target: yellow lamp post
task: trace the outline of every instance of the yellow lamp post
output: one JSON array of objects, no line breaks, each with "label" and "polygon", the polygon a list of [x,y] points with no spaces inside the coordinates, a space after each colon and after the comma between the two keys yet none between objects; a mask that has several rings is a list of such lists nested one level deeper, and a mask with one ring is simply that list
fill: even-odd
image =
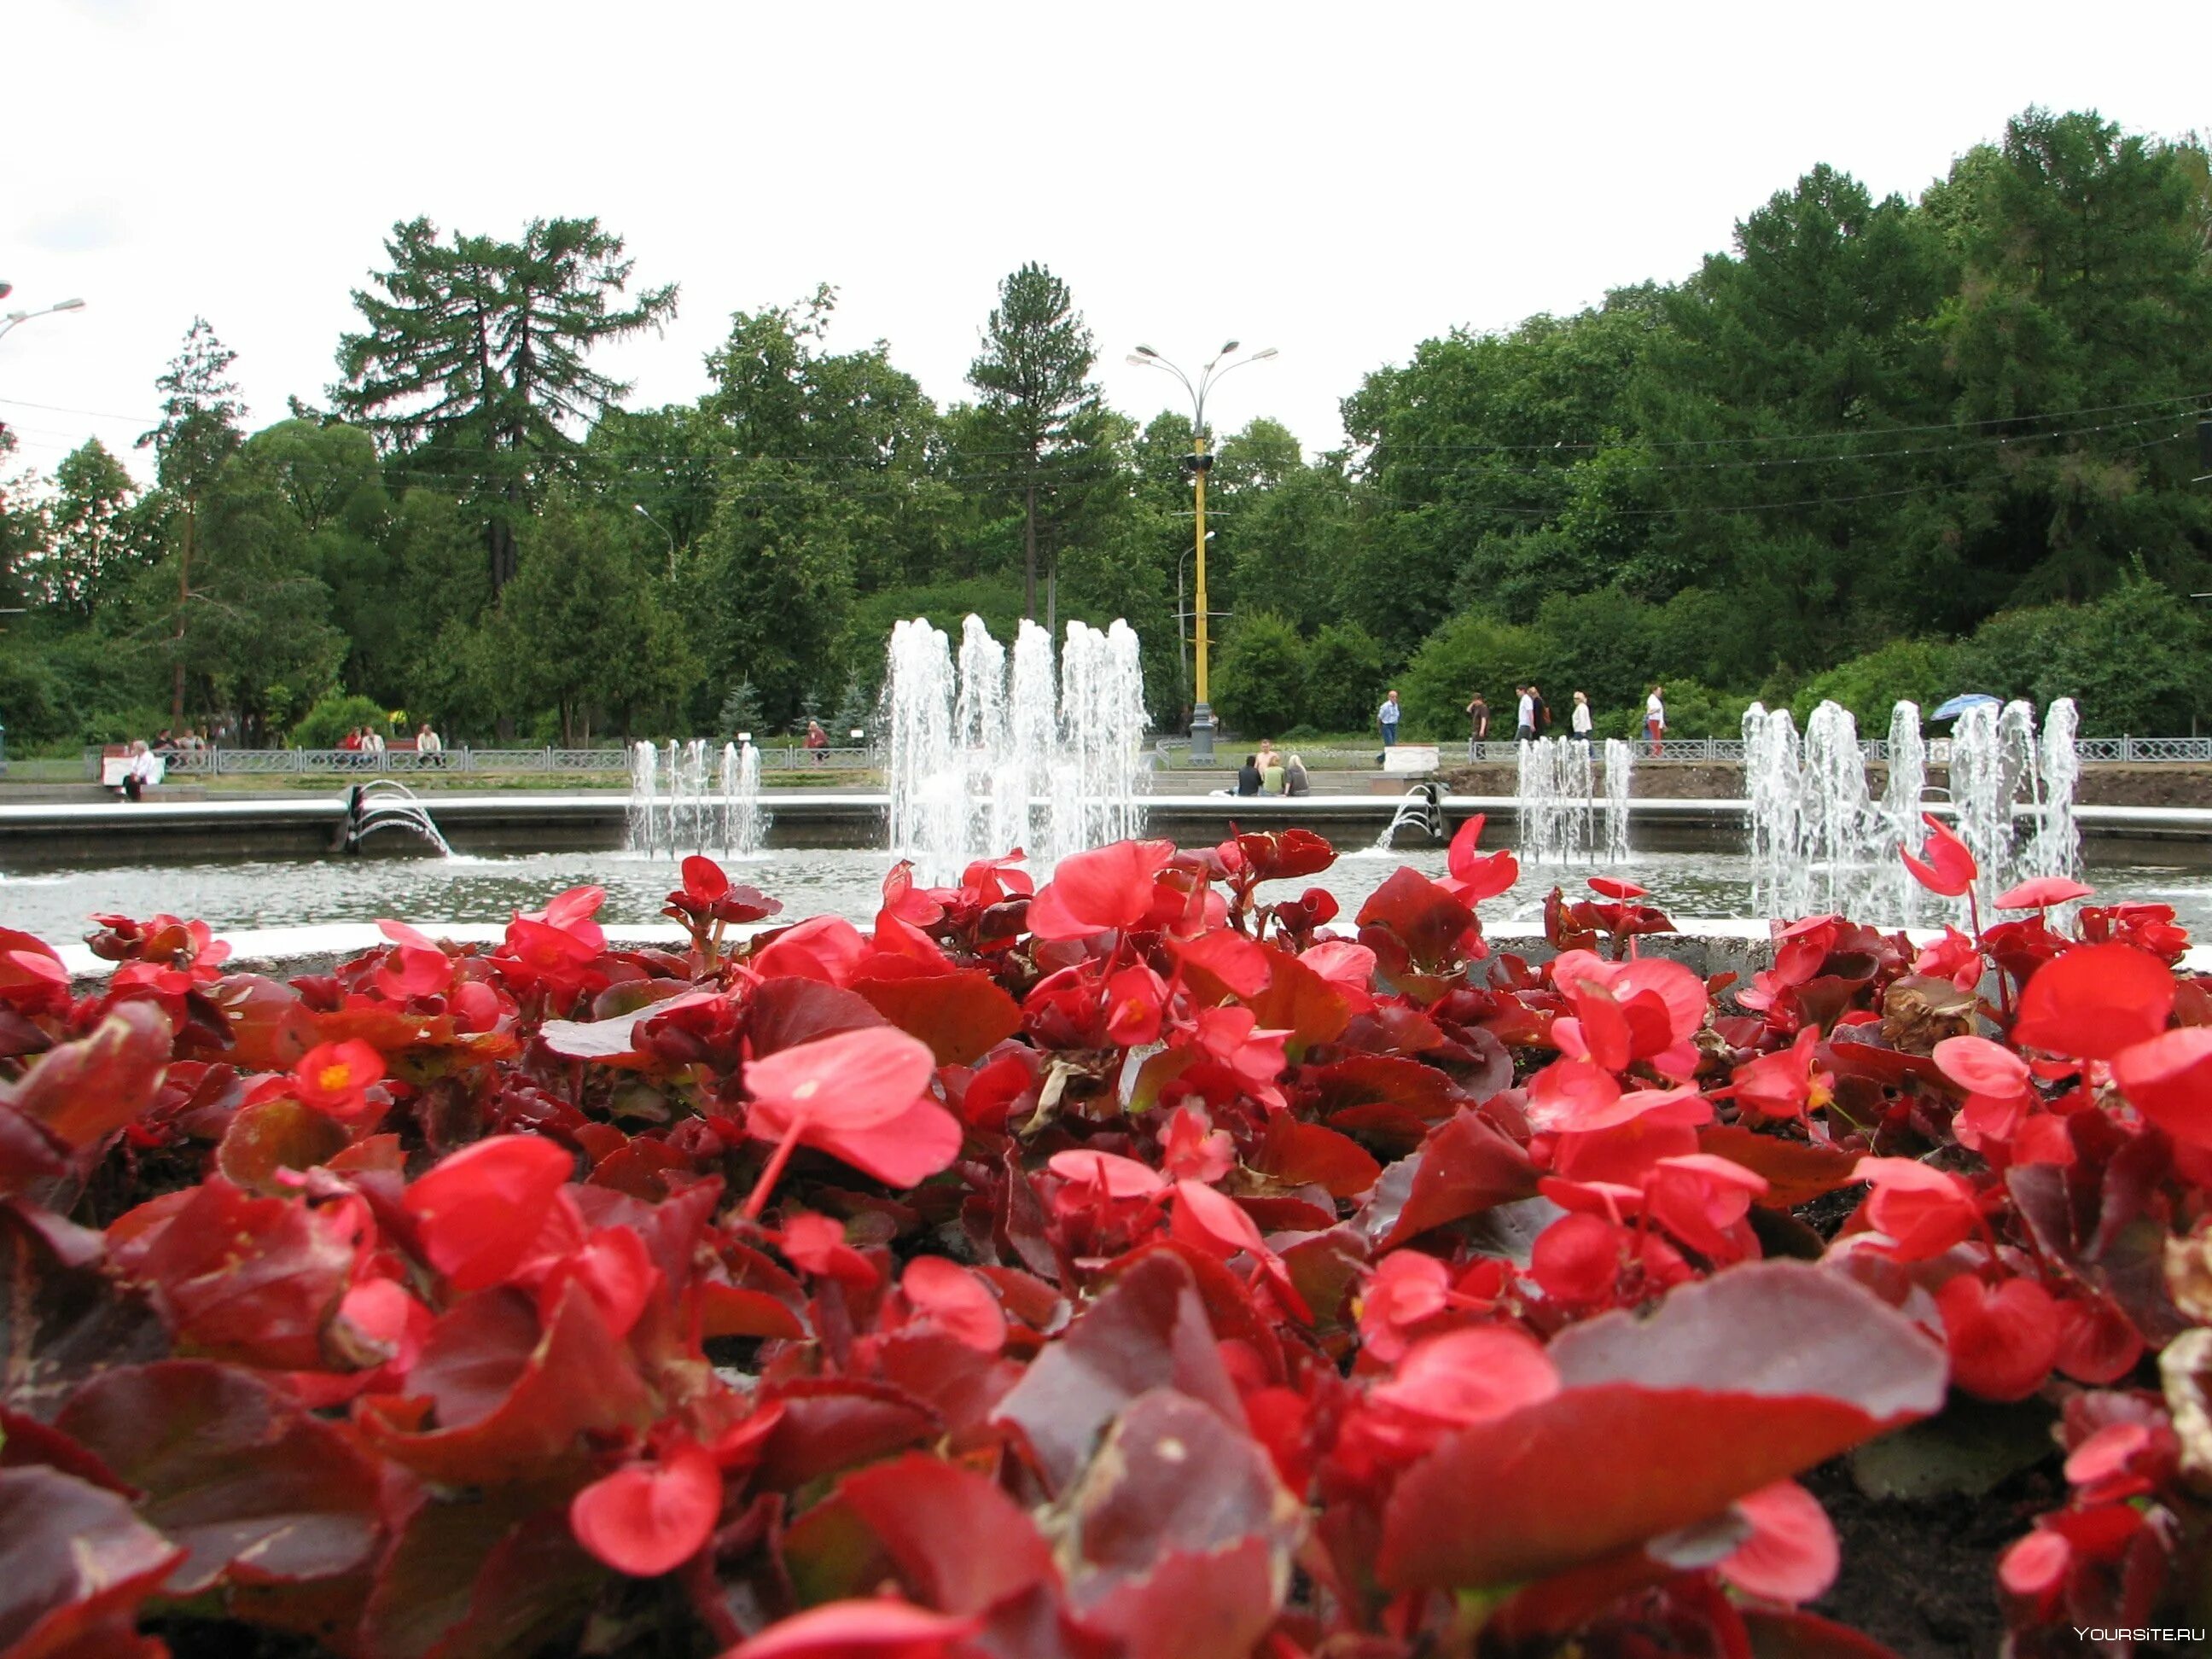
[{"label": "yellow lamp post", "polygon": [[1196,767],[1212,763],[1215,723],[1209,700],[1209,608],[1206,568],[1206,488],[1213,459],[1205,415],[1206,398],[1212,385],[1231,369],[1277,356],[1277,349],[1270,347],[1237,359],[1239,343],[1231,339],[1201,368],[1194,380],[1148,345],[1139,345],[1127,361],[1134,366],[1158,368],[1175,375],[1193,399],[1193,453],[1184,463],[1193,477],[1194,493],[1194,699],[1190,732],[1190,763]]}]

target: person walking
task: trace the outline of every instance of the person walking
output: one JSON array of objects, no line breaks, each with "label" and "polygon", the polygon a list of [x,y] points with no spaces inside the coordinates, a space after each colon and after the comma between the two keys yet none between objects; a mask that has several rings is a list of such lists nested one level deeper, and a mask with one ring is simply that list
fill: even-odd
[{"label": "person walking", "polygon": [[1470,721],[1468,759],[1471,763],[1480,758],[1481,745],[1486,742],[1489,726],[1489,708],[1481,692],[1476,691],[1466,708]]},{"label": "person walking", "polygon": [[1258,768],[1256,755],[1248,755],[1237,776],[1236,794],[1239,797],[1256,797],[1261,793],[1263,783],[1262,775]]},{"label": "person walking", "polygon": [[1574,738],[1587,748],[1591,740],[1593,720],[1586,694],[1578,689],[1573,694],[1573,703],[1571,714],[1571,724]]},{"label": "person walking", "polygon": [[1535,734],[1540,737],[1545,733],[1552,720],[1548,707],[1537,685],[1532,682],[1528,689],[1534,708]]},{"label": "person walking", "polygon": [[1516,719],[1516,741],[1522,743],[1530,742],[1536,737],[1535,715],[1536,701],[1533,686],[1524,684],[1516,686],[1517,702]]},{"label": "person walking", "polygon": [[1648,696],[1644,723],[1650,756],[1656,757],[1661,755],[1666,721],[1662,698],[1664,687],[1656,684]]},{"label": "person walking", "polygon": [[1383,745],[1386,750],[1395,744],[1401,718],[1401,708],[1397,690],[1391,689],[1376,713]]},{"label": "person walking", "polygon": [[1289,757],[1284,771],[1284,793],[1290,797],[1303,797],[1310,794],[1310,781],[1306,769],[1300,757],[1293,753]]}]

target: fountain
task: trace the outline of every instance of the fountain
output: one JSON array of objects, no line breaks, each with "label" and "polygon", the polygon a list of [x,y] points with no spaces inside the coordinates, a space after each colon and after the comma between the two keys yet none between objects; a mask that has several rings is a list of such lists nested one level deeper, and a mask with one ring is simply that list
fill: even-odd
[{"label": "fountain", "polygon": [[1589,860],[1620,860],[1628,856],[1629,792],[1634,767],[1632,745],[1617,739],[1607,739],[1602,752],[1603,797],[1597,793],[1598,770],[1589,742],[1556,736],[1518,744],[1516,795],[1519,859],[1525,865],[1561,864]]},{"label": "fountain", "polygon": [[[1778,916],[1836,910],[1893,925],[1916,921],[1928,896],[1895,856],[1900,844],[1917,849],[1925,837],[1921,797],[1926,793],[1926,754],[1917,705],[1903,701],[1892,712],[1887,781],[1878,803],[1870,798],[1853,717],[1833,702],[1821,703],[1800,740],[1789,711],[1753,704],[1744,715],[1744,787],[1748,806],[1754,907]],[[1949,799],[1956,832],[1974,856],[1980,872],[1976,895],[1986,915],[1995,896],[2027,875],[2073,873],[2080,866],[2072,800],[2079,775],[2074,705],[2063,699],[2053,703],[2039,742],[2033,708],[2024,702],[1972,706],[1960,715],[1950,742]],[[1950,909],[1963,916],[1963,900]]]},{"label": "fountain", "polygon": [[709,744],[704,739],[668,743],[661,749],[645,740],[633,745],[626,846],[630,852],[673,858],[699,852],[746,858],[759,853],[768,819],[759,805],[759,754],[745,732],[738,743],[723,744],[709,784]]},{"label": "fountain", "polygon": [[426,806],[404,785],[389,779],[377,779],[352,787],[348,793],[346,813],[337,836],[337,849],[348,853],[358,853],[368,836],[383,829],[396,828],[409,830],[428,842],[445,858],[453,858],[453,850],[433,821]]},{"label": "fountain", "polygon": [[1011,656],[972,614],[963,622],[957,661],[947,635],[922,618],[899,622],[893,629],[884,698],[885,766],[890,847],[915,861],[925,880],[953,880],[969,861],[1020,847],[1038,864],[1141,833],[1144,813],[1139,791],[1145,714],[1137,635],[1123,621],[1102,632],[1078,621],[1068,623],[1056,676],[1051,637],[1031,621],[1020,623]]}]

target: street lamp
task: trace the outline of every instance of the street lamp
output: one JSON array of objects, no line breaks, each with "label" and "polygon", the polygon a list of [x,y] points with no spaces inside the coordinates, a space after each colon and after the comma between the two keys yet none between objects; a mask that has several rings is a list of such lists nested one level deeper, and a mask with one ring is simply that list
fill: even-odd
[{"label": "street lamp", "polygon": [[[81,298],[70,298],[36,310],[17,310],[8,312],[0,319],[0,337],[19,325],[35,317],[53,313],[72,312],[83,309],[86,302]],[[0,299],[12,292],[12,285],[0,282]]]},{"label": "street lamp", "polygon": [[674,579],[676,573],[676,544],[672,533],[640,503],[633,503],[633,511],[662,531],[668,542],[668,572],[671,580]]},{"label": "street lamp", "polygon": [[1212,761],[1215,724],[1208,696],[1209,624],[1206,556],[1206,481],[1212,464],[1205,416],[1206,398],[1212,386],[1228,373],[1248,363],[1268,360],[1278,355],[1275,348],[1267,348],[1232,362],[1241,343],[1231,338],[1201,368],[1194,380],[1150,346],[1139,343],[1127,361],[1133,366],[1156,368],[1174,374],[1193,399],[1194,447],[1184,464],[1193,475],[1194,492],[1195,624],[1195,700],[1192,715],[1190,760],[1193,765],[1209,765]]}]

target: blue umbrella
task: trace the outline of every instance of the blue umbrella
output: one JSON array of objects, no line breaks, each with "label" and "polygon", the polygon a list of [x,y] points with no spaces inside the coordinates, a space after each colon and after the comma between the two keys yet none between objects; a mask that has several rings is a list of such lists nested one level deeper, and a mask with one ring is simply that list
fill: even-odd
[{"label": "blue umbrella", "polygon": [[1982,705],[1998,705],[2002,700],[1986,694],[1965,694],[1953,697],[1938,706],[1928,717],[1931,720],[1954,720],[1969,708]]}]

